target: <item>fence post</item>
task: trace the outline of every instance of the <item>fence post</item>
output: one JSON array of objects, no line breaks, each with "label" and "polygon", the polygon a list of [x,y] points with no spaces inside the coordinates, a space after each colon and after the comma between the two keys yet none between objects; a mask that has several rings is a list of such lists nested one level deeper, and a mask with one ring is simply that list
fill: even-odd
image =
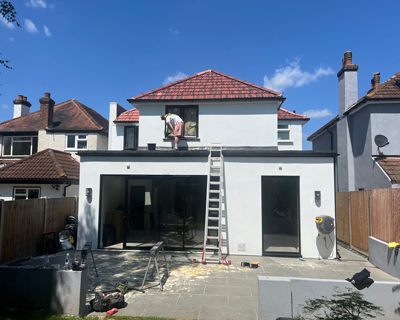
[{"label": "fence post", "polygon": [[348,196],[348,208],[349,224],[349,244],[351,249],[353,249],[352,240],[351,223],[351,196],[349,191]]},{"label": "fence post", "polygon": [[78,196],[76,195],[74,196],[75,200],[75,213],[74,214],[78,215]]},{"label": "fence post", "polygon": [[369,196],[369,236],[372,236],[372,189]]},{"label": "fence post", "polygon": [[43,228],[43,232],[46,232],[47,222],[47,208],[48,206],[47,197],[44,197],[45,202],[44,207],[44,219]]},{"label": "fence post", "polygon": [[1,257],[2,252],[3,236],[3,232],[4,216],[5,212],[4,211],[4,201],[2,198],[0,201],[0,262],[2,261]]}]

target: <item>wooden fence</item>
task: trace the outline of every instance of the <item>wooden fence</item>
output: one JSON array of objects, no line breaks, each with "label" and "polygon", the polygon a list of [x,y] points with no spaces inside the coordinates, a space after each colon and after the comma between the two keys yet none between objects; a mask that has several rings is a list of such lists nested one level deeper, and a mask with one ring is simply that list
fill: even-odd
[{"label": "wooden fence", "polygon": [[372,236],[385,242],[400,241],[400,189],[374,189],[370,191],[336,192],[336,216],[337,238],[342,241],[349,244],[352,248],[368,255],[368,236]]},{"label": "wooden fence", "polygon": [[59,232],[64,228],[67,215],[77,214],[77,198],[73,197],[67,198],[46,198],[26,200],[6,201],[1,201],[0,214],[0,264],[13,261],[36,254],[42,254],[43,248],[43,232],[50,231],[54,231]]}]

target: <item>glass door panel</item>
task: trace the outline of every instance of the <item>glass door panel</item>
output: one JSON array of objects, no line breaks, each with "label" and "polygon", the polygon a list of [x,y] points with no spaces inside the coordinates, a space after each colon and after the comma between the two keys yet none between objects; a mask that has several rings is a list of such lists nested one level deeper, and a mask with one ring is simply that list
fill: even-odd
[{"label": "glass door panel", "polygon": [[269,255],[300,255],[299,204],[299,177],[281,177],[270,176],[268,177],[262,177],[262,210],[263,254]]}]

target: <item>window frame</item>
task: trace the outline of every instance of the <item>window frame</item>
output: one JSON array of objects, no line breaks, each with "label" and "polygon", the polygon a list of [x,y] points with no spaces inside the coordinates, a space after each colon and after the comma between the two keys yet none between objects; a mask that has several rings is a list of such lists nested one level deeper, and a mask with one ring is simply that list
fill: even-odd
[{"label": "window frame", "polygon": [[[124,150],[137,150],[138,148],[138,136],[139,132],[138,128],[140,128],[137,126],[124,126],[124,137],[123,146]],[[130,128],[134,128],[134,133],[135,135],[134,140],[134,144],[133,148],[129,148],[126,146],[127,136],[127,129]]]},{"label": "window frame", "polygon": [[[291,138],[291,127],[290,123],[286,122],[278,122],[277,127],[277,139],[278,143],[281,142],[288,142],[292,141]],[[289,136],[288,139],[279,139],[279,134],[280,132],[285,133],[283,132],[288,132]],[[280,124],[282,126],[287,126],[287,128],[279,128]]]},{"label": "window frame", "polygon": [[[13,200],[22,200],[37,199],[41,198],[41,187],[34,187],[14,186],[13,189]],[[38,198],[28,198],[29,194],[29,190],[37,190],[38,192]],[[16,189],[17,191],[19,189],[25,189],[25,193],[24,194],[20,193],[17,194],[17,196],[20,196],[25,195],[25,199],[15,199],[16,195]]]},{"label": "window frame", "polygon": [[[186,131],[185,129],[185,134],[181,139],[191,140],[195,140],[199,139],[199,105],[166,105],[165,108],[165,114],[169,113],[168,112],[168,108],[179,108],[180,110],[179,114],[176,114],[180,117],[185,121],[184,116],[184,109],[188,107],[193,108],[195,108],[196,112],[196,136],[188,136],[186,135]],[[171,135],[171,131],[169,127],[165,121],[164,139],[173,140],[175,136]]]},{"label": "window frame", "polygon": [[[30,156],[38,152],[38,136],[28,136],[23,135],[19,136],[3,136],[2,143],[2,156],[7,157],[25,157]],[[14,148],[14,139],[17,138],[30,138],[30,148],[29,154],[23,154],[19,155],[13,154]],[[7,139],[11,139],[11,141],[10,154],[5,155],[5,140]],[[36,150],[37,151],[33,152],[34,140],[36,137]]]},{"label": "window frame", "polygon": [[[88,150],[88,134],[84,133],[80,134],[78,133],[74,134],[70,133],[72,134],[66,134],[66,140],[65,150]],[[68,138],[69,136],[73,136],[75,137],[74,142],[74,148],[68,147]],[[86,143],[86,147],[84,148],[78,148],[79,141],[85,141]],[[81,138],[78,137],[84,135],[85,137],[85,139]]]}]

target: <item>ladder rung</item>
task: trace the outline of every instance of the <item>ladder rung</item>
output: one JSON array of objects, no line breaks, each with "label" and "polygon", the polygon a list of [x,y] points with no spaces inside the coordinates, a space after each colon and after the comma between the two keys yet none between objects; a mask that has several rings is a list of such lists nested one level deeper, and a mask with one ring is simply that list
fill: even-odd
[{"label": "ladder rung", "polygon": [[218,236],[207,236],[207,239],[216,240],[218,240]]},{"label": "ladder rung", "polygon": [[217,257],[207,257],[206,260],[215,261],[219,261],[219,258]]},{"label": "ladder rung", "polygon": [[222,167],[219,165],[210,165],[211,168],[214,168],[217,169]]},{"label": "ladder rung", "polygon": [[208,245],[207,244],[206,249],[217,250],[220,248],[217,246],[212,246]]},{"label": "ladder rung", "polygon": [[213,226],[209,226],[208,229],[211,230],[218,230],[219,228],[220,227]]},{"label": "ladder rung", "polygon": [[221,183],[218,181],[210,181],[210,184],[213,185],[218,185]]},{"label": "ladder rung", "polygon": [[217,199],[209,199],[210,202],[218,202],[221,200]]},{"label": "ladder rung", "polygon": [[209,207],[209,211],[219,211],[220,208],[215,208]]},{"label": "ladder rung", "polygon": [[220,157],[211,157],[211,160],[216,161],[220,160],[222,158]]},{"label": "ladder rung", "polygon": [[209,190],[210,193],[220,193],[220,190]]},{"label": "ladder rung", "polygon": [[217,217],[208,217],[208,219],[213,221],[217,221],[220,219]]},{"label": "ladder rung", "polygon": [[218,176],[219,178],[220,174],[221,173],[210,173],[210,176],[214,176],[214,177]]}]

